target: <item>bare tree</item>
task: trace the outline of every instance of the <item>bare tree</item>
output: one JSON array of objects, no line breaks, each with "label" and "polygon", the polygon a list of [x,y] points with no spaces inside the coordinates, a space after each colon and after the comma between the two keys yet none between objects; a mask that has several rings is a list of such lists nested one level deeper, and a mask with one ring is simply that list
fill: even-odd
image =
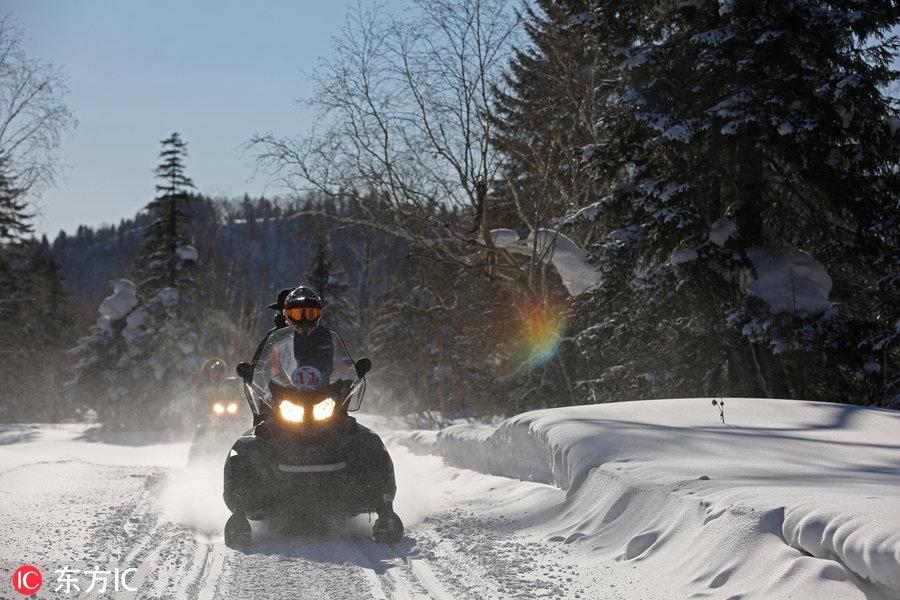
[{"label": "bare tree", "polygon": [[[453,410],[467,406],[494,407],[504,396],[496,374],[516,372],[517,351],[496,341],[522,325],[531,294],[521,277],[546,264],[547,245],[538,247],[529,259],[534,266],[523,270],[521,255],[494,245],[490,229],[509,225],[489,220],[503,158],[496,144],[499,95],[508,90],[507,66],[523,33],[520,17],[509,0],[412,0],[415,10],[404,17],[391,17],[380,7],[357,7],[349,13],[343,32],[334,40],[332,52],[312,75],[317,90],[307,104],[319,112],[316,129],[301,137],[256,136],[248,143],[260,169],[299,198],[310,191],[349,199],[359,209],[338,218],[346,224],[378,229],[398,238],[410,257],[402,291],[379,301],[378,317],[364,326],[391,381],[372,380],[404,398],[407,406]],[[465,377],[477,391],[463,394],[450,382]],[[539,228],[542,222],[533,218],[529,224]]]},{"label": "bare tree", "polygon": [[67,92],[64,77],[59,69],[51,64],[28,56],[22,46],[23,32],[11,22],[8,16],[0,20],[0,154],[3,158],[7,176],[23,191],[32,190],[36,185],[52,183],[58,171],[58,154],[61,133],[75,127],[76,121],[62,100]]},{"label": "bare tree", "polygon": [[[497,172],[499,162],[492,146],[493,94],[503,83],[502,74],[517,31],[518,17],[504,0],[414,0],[416,10],[406,18],[388,17],[380,6],[351,10],[341,35],[334,40],[333,55],[323,61],[313,76],[318,89],[308,104],[320,112],[320,127],[306,136],[293,139],[260,134],[250,141],[261,168],[297,194],[312,189],[332,195],[358,189],[360,196],[376,197],[389,206],[389,220],[379,219],[380,226],[391,234],[427,246],[448,260],[460,254],[446,250],[445,244],[488,242],[484,209],[485,191]],[[440,219],[441,210],[459,211],[463,219]],[[358,221],[372,225],[376,220],[366,213],[366,203]]]}]

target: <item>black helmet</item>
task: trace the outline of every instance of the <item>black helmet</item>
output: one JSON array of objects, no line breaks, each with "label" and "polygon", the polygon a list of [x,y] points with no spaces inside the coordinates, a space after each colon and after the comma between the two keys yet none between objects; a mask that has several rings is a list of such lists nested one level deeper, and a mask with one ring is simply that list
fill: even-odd
[{"label": "black helmet", "polygon": [[317,325],[322,317],[324,312],[324,303],[320,295],[308,287],[300,286],[290,292],[285,298],[282,309],[282,314],[288,319],[294,323],[300,325]]},{"label": "black helmet", "polygon": [[202,372],[208,381],[219,381],[224,380],[227,376],[227,367],[223,359],[213,358],[205,362],[202,368]]},{"label": "black helmet", "polygon": [[321,296],[313,290],[305,286],[298,286],[291,291],[284,300],[284,308],[313,307],[324,308],[323,302]]}]

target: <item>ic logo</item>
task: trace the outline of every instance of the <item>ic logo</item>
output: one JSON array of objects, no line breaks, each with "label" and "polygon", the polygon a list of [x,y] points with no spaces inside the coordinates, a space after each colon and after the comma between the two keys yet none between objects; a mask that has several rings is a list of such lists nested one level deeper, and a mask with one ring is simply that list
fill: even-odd
[{"label": "ic logo", "polygon": [[26,595],[32,595],[38,592],[42,585],[42,577],[41,573],[36,567],[28,565],[23,565],[16,570],[13,574],[12,580],[12,584],[15,590],[21,594]]}]

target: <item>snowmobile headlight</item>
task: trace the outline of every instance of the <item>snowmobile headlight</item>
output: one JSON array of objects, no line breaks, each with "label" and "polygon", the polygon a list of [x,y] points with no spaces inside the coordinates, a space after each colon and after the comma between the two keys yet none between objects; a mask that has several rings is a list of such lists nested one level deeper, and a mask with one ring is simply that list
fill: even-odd
[{"label": "snowmobile headlight", "polygon": [[225,408],[222,403],[221,403],[216,402],[213,406],[213,410],[217,415],[221,415],[225,412]]},{"label": "snowmobile headlight", "polygon": [[287,400],[282,400],[279,405],[279,411],[282,418],[286,421],[294,423],[299,423],[303,421],[304,411],[303,406],[297,405]]},{"label": "snowmobile headlight", "polygon": [[236,403],[233,402],[228,405],[226,409],[228,413],[232,415],[236,413],[238,409],[238,407]]},{"label": "snowmobile headlight", "polygon": [[315,421],[321,421],[326,420],[332,416],[336,405],[334,399],[328,398],[316,404],[313,408],[313,416]]}]

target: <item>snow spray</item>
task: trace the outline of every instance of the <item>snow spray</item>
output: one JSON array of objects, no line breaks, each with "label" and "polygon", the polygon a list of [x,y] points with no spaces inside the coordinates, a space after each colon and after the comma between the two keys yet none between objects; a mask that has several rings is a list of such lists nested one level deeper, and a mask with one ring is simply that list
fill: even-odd
[{"label": "snow spray", "polygon": [[165,516],[174,522],[180,523],[193,530],[207,535],[220,534],[226,521],[230,514],[224,503],[222,495],[223,485],[223,470],[221,464],[215,466],[206,464],[200,466],[190,466],[173,472],[170,476],[163,494],[163,506]]}]

